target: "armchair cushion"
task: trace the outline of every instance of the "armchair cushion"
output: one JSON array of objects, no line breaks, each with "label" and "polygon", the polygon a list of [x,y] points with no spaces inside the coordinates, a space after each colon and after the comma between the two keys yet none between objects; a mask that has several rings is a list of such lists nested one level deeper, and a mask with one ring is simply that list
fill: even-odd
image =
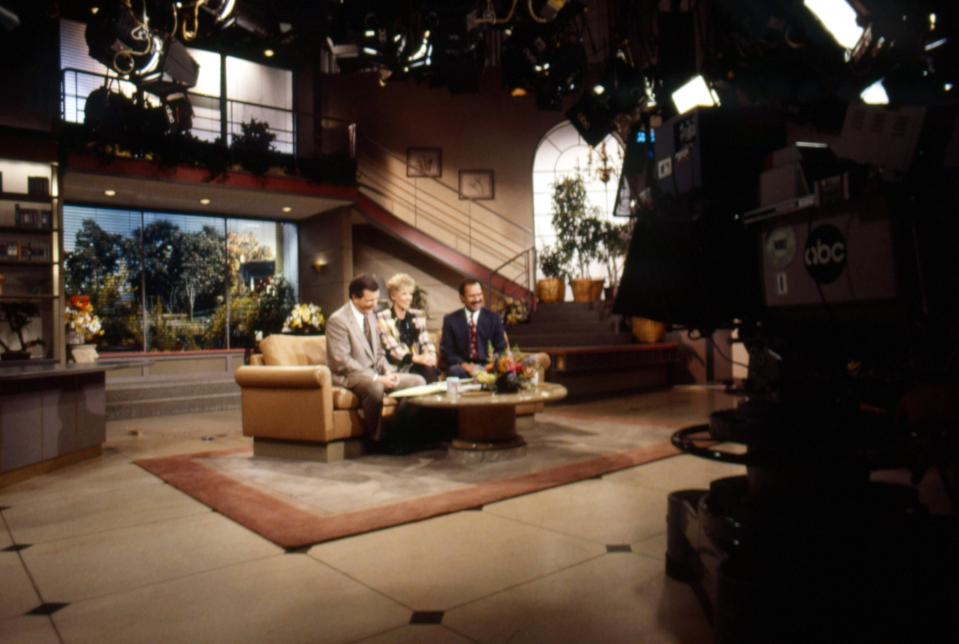
[{"label": "armchair cushion", "polygon": [[266,366],[292,366],[327,365],[326,336],[298,336],[274,334],[267,337],[259,345]]}]

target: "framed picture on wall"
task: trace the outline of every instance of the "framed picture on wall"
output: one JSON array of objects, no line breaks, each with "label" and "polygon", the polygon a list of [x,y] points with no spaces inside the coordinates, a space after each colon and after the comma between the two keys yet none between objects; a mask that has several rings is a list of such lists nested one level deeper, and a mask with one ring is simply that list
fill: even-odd
[{"label": "framed picture on wall", "polygon": [[406,173],[408,177],[440,177],[442,174],[442,153],[440,148],[420,148],[412,147],[407,149],[407,160]]},{"label": "framed picture on wall", "polygon": [[494,187],[494,174],[493,170],[461,170],[459,173],[459,198],[466,200],[490,200],[494,199],[495,192]]}]

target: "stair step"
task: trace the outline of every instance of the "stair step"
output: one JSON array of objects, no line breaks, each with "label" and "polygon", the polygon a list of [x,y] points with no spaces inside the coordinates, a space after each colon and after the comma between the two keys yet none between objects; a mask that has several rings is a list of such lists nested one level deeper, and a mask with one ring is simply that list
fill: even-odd
[{"label": "stair step", "polygon": [[609,320],[602,321],[596,320],[589,322],[572,322],[566,321],[545,323],[535,320],[526,324],[507,327],[507,332],[511,337],[521,335],[526,336],[547,333],[594,333],[617,332],[617,324]]},{"label": "stair step", "polygon": [[547,333],[534,336],[522,337],[523,343],[517,337],[510,335],[510,341],[521,345],[524,350],[540,347],[559,347],[606,346],[629,344],[632,340],[632,336],[627,333],[617,333],[608,332],[604,333]]},{"label": "stair step", "polygon": [[107,419],[111,420],[203,412],[235,409],[240,406],[240,393],[234,393],[160,398],[144,399],[129,401],[108,403],[106,411]]},{"label": "stair step", "polygon": [[530,322],[537,323],[585,322],[589,321],[610,320],[613,316],[604,311],[588,310],[576,310],[568,312],[558,311],[549,311],[545,312],[537,310],[530,315]]},{"label": "stair step", "polygon": [[106,392],[107,404],[164,398],[196,397],[203,395],[238,394],[240,389],[233,379],[220,379],[186,380],[181,378],[174,380],[164,381],[144,380],[119,383],[108,383]]}]

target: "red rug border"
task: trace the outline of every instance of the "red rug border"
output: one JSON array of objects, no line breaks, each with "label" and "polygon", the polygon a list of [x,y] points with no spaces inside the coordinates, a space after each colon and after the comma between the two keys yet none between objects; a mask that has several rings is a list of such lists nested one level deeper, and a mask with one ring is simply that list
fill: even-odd
[{"label": "red rug border", "polygon": [[681,453],[667,441],[644,447],[567,464],[520,476],[488,482],[453,491],[327,517],[320,517],[299,509],[273,496],[255,489],[197,462],[198,458],[227,456],[252,452],[251,447],[136,460],[135,464],[205,505],[283,548],[293,549],[478,507],[491,503],[568,484],[674,456]]}]

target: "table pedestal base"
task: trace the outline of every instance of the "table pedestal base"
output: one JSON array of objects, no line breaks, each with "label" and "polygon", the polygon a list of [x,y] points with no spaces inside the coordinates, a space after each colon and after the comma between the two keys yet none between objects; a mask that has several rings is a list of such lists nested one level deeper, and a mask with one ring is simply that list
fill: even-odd
[{"label": "table pedestal base", "polygon": [[[506,449],[524,445],[523,439],[516,434],[516,419],[515,406],[509,405],[502,406],[487,406],[483,407],[471,406],[462,407],[457,410],[457,438],[453,443],[459,449]],[[478,447],[467,447],[473,443]]]}]

